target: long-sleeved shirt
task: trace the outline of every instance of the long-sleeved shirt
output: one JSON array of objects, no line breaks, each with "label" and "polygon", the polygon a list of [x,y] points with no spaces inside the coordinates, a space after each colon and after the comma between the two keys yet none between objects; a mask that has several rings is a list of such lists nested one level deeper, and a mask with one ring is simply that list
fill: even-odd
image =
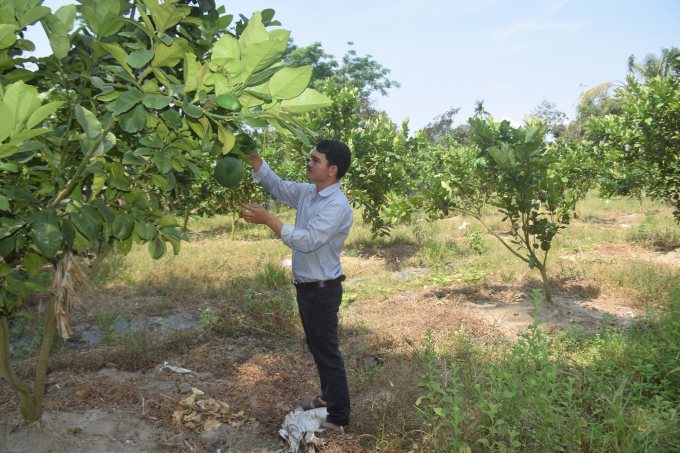
[{"label": "long-sleeved shirt", "polygon": [[253,175],[254,180],[262,186],[266,191],[285,205],[297,209],[295,227],[285,224],[281,231],[281,238],[284,244],[292,249],[292,272],[297,282],[306,282],[330,280],[337,278],[343,274],[340,262],[340,256],[343,244],[349,233],[353,220],[353,214],[349,203],[338,182],[318,192],[314,184],[284,181],[270,169],[267,163],[263,162],[262,166]]}]

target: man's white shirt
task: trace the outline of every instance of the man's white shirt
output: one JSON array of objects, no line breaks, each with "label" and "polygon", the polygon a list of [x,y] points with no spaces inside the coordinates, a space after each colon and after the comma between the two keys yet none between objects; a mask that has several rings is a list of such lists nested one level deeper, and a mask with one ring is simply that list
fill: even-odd
[{"label": "man's white shirt", "polygon": [[343,274],[340,262],[340,256],[343,244],[348,235],[353,222],[353,215],[351,207],[338,182],[318,192],[315,184],[284,181],[267,165],[264,161],[258,171],[253,173],[253,178],[269,193],[285,205],[297,209],[295,227],[285,224],[281,231],[281,240],[292,249],[292,271],[296,281],[305,282],[331,280]]}]

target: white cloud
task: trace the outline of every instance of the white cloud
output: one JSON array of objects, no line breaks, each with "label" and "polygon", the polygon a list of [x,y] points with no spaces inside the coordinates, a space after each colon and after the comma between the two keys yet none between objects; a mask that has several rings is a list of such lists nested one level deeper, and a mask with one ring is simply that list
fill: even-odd
[{"label": "white cloud", "polygon": [[501,122],[505,120],[509,121],[511,126],[515,128],[517,128],[523,125],[524,123],[521,121],[517,121],[511,118],[507,117],[504,116],[499,119],[498,122]]}]

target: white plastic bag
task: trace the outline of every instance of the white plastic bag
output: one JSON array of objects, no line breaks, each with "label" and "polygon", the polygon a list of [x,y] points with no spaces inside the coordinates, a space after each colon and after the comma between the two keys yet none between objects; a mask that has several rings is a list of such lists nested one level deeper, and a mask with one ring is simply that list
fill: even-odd
[{"label": "white plastic bag", "polygon": [[301,447],[301,443],[307,444],[322,445],[323,441],[315,436],[314,432],[320,428],[321,424],[325,422],[327,415],[327,409],[324,407],[304,411],[300,406],[286,416],[282,428],[279,432],[282,437],[290,444],[290,449],[291,453],[298,453]]}]

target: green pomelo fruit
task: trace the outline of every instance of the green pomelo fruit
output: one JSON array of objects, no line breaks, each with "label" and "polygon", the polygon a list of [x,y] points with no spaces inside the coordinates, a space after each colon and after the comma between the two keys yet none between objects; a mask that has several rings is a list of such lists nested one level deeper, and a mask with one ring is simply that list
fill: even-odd
[{"label": "green pomelo fruit", "polygon": [[240,183],[244,176],[244,167],[238,159],[233,157],[226,157],[219,160],[215,166],[214,175],[216,181],[221,185],[228,188],[235,187]]}]

